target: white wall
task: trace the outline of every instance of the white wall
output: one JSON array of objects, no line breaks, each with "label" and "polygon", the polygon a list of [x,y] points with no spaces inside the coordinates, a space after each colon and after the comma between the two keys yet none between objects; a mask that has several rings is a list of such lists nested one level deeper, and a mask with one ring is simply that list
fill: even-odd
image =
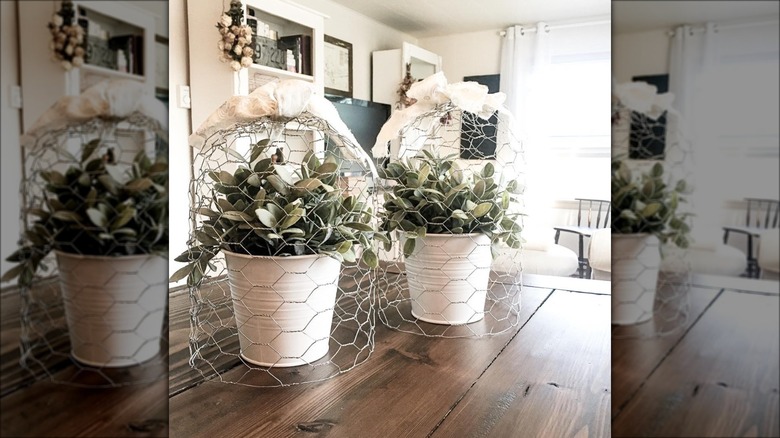
[{"label": "white wall", "polygon": [[4,260],[15,251],[20,234],[20,225],[19,218],[20,204],[19,188],[21,177],[21,164],[19,139],[21,111],[11,107],[9,94],[11,86],[19,85],[18,65],[17,7],[16,2],[2,1],[0,5],[0,19],[2,23],[0,34],[0,107],[2,136],[0,146],[0,161],[2,162],[0,204],[2,214],[0,220],[2,233],[0,241],[0,273],[4,273],[14,265]]},{"label": "white wall", "polygon": [[[169,0],[169,20],[168,25],[170,30],[169,47],[169,158],[170,167],[169,174],[169,188],[170,192],[169,207],[169,261],[173,259],[186,249],[186,243],[189,232],[189,211],[190,207],[189,186],[191,167],[190,149],[188,143],[188,137],[191,132],[190,110],[179,106],[179,86],[189,84],[188,42],[187,33],[187,13],[185,0]],[[181,267],[179,263],[171,262],[170,273]],[[217,53],[216,46],[213,53]]]},{"label": "white wall", "polygon": [[619,83],[630,81],[632,77],[639,75],[664,74],[669,72],[668,58],[670,43],[670,37],[666,34],[670,29],[658,29],[650,31],[619,34],[612,34],[612,54],[613,58],[612,69],[613,75]]},{"label": "white wall", "polygon": [[449,35],[420,39],[418,45],[425,49],[438,54],[442,57],[442,70],[450,83],[463,81],[464,76],[499,74],[500,72],[501,42],[503,38],[499,35],[500,29]]}]

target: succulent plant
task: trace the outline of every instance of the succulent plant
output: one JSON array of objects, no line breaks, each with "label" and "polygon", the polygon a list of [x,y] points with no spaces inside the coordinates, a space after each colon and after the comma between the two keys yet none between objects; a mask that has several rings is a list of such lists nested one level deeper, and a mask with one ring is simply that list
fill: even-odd
[{"label": "succulent plant", "polygon": [[172,275],[170,280],[174,282],[187,277],[189,285],[197,284],[202,278],[211,261],[221,249],[244,254],[263,256],[286,256],[316,254],[328,255],[340,261],[356,262],[356,245],[363,248],[361,260],[370,267],[377,267],[378,260],[371,243],[373,238],[384,239],[383,235],[376,233],[372,223],[374,216],[372,208],[366,203],[340,189],[338,185],[338,165],[331,155],[322,162],[311,152],[306,154],[299,169],[293,172],[287,170],[287,166],[272,164],[272,158],[261,158],[268,147],[268,140],[263,140],[252,146],[249,160],[231,150],[227,151],[242,163],[233,173],[222,170],[209,172],[209,177],[214,181],[210,205],[199,209],[197,213],[203,218],[194,232],[196,242],[174,260],[189,263]]},{"label": "succulent plant", "polygon": [[624,234],[641,233],[653,234],[663,243],[671,242],[681,248],[686,248],[689,243],[687,235],[690,230],[686,220],[690,213],[678,213],[678,206],[686,200],[682,196],[686,191],[686,180],[679,180],[673,189],[664,182],[664,169],[660,163],[655,163],[650,171],[636,176],[624,161],[617,159],[612,161],[612,233]]},{"label": "succulent plant", "polygon": [[517,181],[511,181],[505,189],[500,189],[494,180],[495,167],[488,161],[479,173],[470,174],[459,168],[455,160],[457,154],[439,158],[424,150],[425,156],[391,163],[384,169],[380,170],[380,177],[397,182],[392,191],[385,194],[384,210],[382,217],[381,229],[388,233],[398,230],[407,238],[403,250],[406,257],[413,253],[417,237],[424,237],[427,233],[438,234],[456,234],[481,233],[490,236],[493,242],[505,241],[510,248],[519,248],[521,244],[520,233],[522,229],[518,221],[519,213],[510,212],[510,204],[518,199],[514,196],[521,193]]},{"label": "succulent plant", "polygon": [[166,253],[168,244],[168,164],[160,157],[153,163],[144,151],[139,151],[130,167],[115,164],[103,157],[91,158],[102,143],[97,138],[83,146],[80,159],[72,157],[73,162],[64,174],[54,170],[42,171],[30,178],[40,178],[44,183],[43,204],[29,209],[26,214],[37,217],[24,233],[25,243],[6,260],[19,264],[4,274],[2,281],[8,281],[19,276],[19,285],[30,285],[34,275],[46,256],[53,250],[84,255],[113,256],[140,254]]}]

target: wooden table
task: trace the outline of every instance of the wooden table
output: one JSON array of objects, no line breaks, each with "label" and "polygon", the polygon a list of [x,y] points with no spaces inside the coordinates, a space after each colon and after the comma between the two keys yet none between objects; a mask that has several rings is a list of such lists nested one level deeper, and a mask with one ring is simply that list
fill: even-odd
[{"label": "wooden table", "polygon": [[[268,437],[289,436],[372,437],[537,437],[548,436],[607,437],[610,432],[610,295],[531,287],[523,287],[520,325],[508,332],[483,339],[449,339],[431,338],[395,331],[379,325],[376,332],[376,348],[367,362],[344,374],[323,382],[280,388],[255,388],[213,381],[188,380],[186,370],[178,369],[186,357],[186,320],[171,322],[171,364],[170,435],[174,437]],[[242,364],[224,372],[227,380],[244,372]]]},{"label": "wooden table", "polygon": [[[68,437],[168,437],[168,405],[167,401],[168,383],[166,379],[159,378],[151,383],[138,384],[115,388],[78,387],[53,382],[47,378],[35,381],[29,372],[19,367],[19,335],[20,331],[19,292],[14,287],[1,291],[2,312],[0,316],[0,368],[2,374],[0,381],[0,410],[2,414],[0,425],[0,437],[45,437],[49,436]],[[64,355],[62,360],[48,363],[47,368],[53,380],[105,385],[107,379],[98,377],[93,373],[82,373],[74,377],[73,373],[78,371]],[[159,357],[149,362],[142,370],[146,375],[163,377],[167,362],[164,351]],[[127,369],[116,369],[125,377],[129,376]]]},{"label": "wooden table", "polygon": [[778,284],[765,283],[759,288],[776,292],[751,292],[753,280],[742,279],[743,288],[693,287],[689,293],[690,316],[685,326],[670,336],[641,339],[612,339],[612,380],[613,384],[612,437],[646,436],[667,437],[750,436],[773,437],[780,436],[780,405],[778,396],[780,328],[780,304],[777,291]]}]

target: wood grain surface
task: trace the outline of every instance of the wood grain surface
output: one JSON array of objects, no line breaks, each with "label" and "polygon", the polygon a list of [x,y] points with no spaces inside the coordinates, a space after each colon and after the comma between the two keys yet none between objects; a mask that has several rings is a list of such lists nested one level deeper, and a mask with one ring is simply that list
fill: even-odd
[{"label": "wood grain surface", "polygon": [[[461,403],[497,363],[509,364],[513,360],[497,361],[511,347],[512,355],[530,359],[538,354],[544,355],[533,361],[533,367],[542,367],[530,377],[545,380],[549,374],[544,369],[560,369],[562,374],[571,362],[586,358],[593,359],[581,379],[577,379],[579,391],[594,393],[580,402],[579,422],[590,425],[603,432],[609,421],[608,395],[601,392],[609,387],[608,375],[609,359],[605,310],[608,306],[608,297],[590,294],[560,293],[560,298],[548,299],[552,290],[525,287],[522,298],[521,324],[513,331],[482,339],[449,339],[431,338],[394,331],[379,325],[376,335],[376,349],[368,361],[347,373],[324,382],[281,388],[255,388],[209,381],[172,396],[170,406],[170,433],[172,437],[218,436],[225,437],[329,436],[334,437],[426,437],[445,426],[447,415]],[[601,324],[601,337],[595,340],[578,337],[582,345],[556,349],[561,341],[560,334],[544,333],[544,327],[551,327],[552,322],[571,312],[571,306],[583,307],[586,302],[590,304],[580,318],[596,332]],[[560,382],[558,389],[542,382],[539,393],[549,388],[567,392],[562,386],[571,382],[570,378],[553,373]],[[538,315],[544,315],[533,332],[537,342],[516,334],[530,329]],[[239,366],[225,374],[226,380],[238,378],[245,370]],[[544,429],[528,429],[513,436],[538,436]],[[508,415],[495,424],[501,430],[503,421],[514,421]],[[542,423],[529,422],[529,427],[545,427]],[[576,329],[563,323],[563,331]],[[573,358],[574,351],[581,353],[582,359]]]},{"label": "wood grain surface", "polygon": [[589,295],[557,290],[497,358],[434,433],[432,437],[521,437],[604,437],[609,436],[610,376],[610,297]]},{"label": "wood grain surface", "polygon": [[681,436],[766,437],[780,436],[780,408],[778,393],[780,342],[780,305],[777,295],[754,294],[724,291],[705,312],[679,343],[646,380],[640,389],[613,420],[613,437],[646,436],[669,437]]}]

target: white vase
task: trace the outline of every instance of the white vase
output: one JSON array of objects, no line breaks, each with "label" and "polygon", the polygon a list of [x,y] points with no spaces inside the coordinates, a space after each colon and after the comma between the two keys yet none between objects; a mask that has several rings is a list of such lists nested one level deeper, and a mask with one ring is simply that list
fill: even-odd
[{"label": "white vase", "polygon": [[642,323],[652,318],[660,264],[661,258],[660,253],[659,240],[653,235],[645,233],[637,234],[612,234],[612,324],[625,325]]},{"label": "white vase", "polygon": [[249,363],[267,367],[285,367],[298,366],[313,362],[328,354],[331,328],[341,263],[333,258],[319,254],[314,255],[279,257],[245,255],[223,250],[227,262],[228,276],[242,357]]},{"label": "white vase", "polygon": [[109,256],[93,256],[73,254],[56,251],[66,317],[68,325],[72,356],[78,361],[87,365],[99,367],[121,367],[137,365],[153,358],[159,353],[163,321],[165,317],[168,292],[167,276],[168,262],[166,258],[155,255]]},{"label": "white vase", "polygon": [[488,236],[476,233],[455,235],[447,234],[428,234],[424,237],[417,239],[414,252],[407,258],[405,263],[413,317],[429,323],[451,325],[472,323],[483,319],[485,311],[485,303],[492,260],[491,253],[491,242]]}]

